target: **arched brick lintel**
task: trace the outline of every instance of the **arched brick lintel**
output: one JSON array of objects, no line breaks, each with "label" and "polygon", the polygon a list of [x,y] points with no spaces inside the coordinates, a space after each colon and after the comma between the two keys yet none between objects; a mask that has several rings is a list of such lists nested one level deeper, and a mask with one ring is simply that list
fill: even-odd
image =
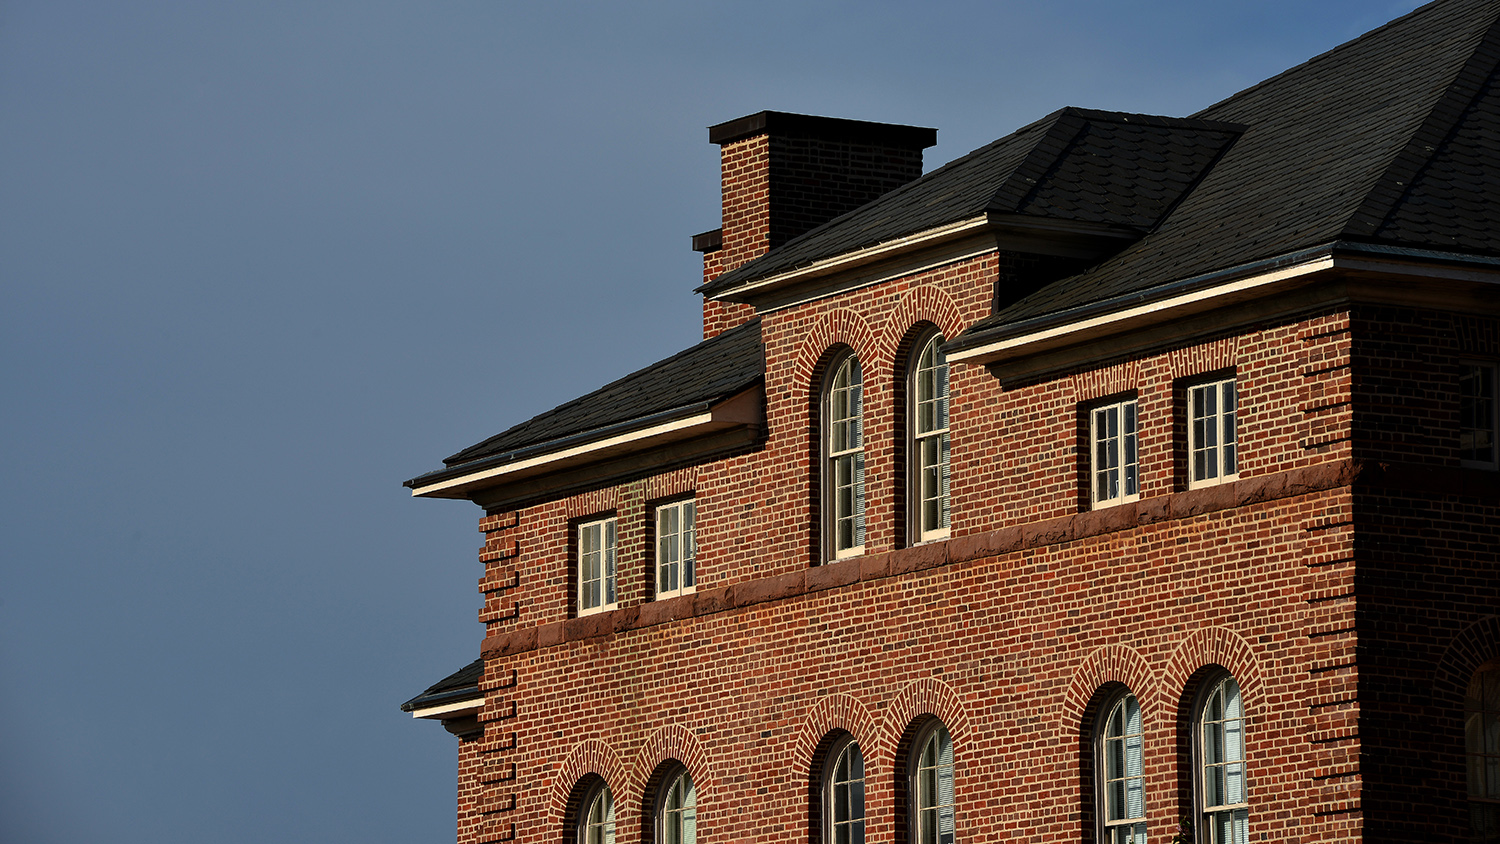
[{"label": "arched brick lintel", "polygon": [[797,350],[795,360],[796,371],[794,383],[807,384],[809,389],[816,390],[820,385],[815,383],[822,363],[830,349],[842,345],[852,349],[865,368],[874,360],[878,351],[874,336],[864,319],[851,310],[837,309],[825,315],[809,328]]},{"label": "arched brick lintel", "polygon": [[622,795],[622,786],[626,786],[625,770],[614,751],[605,743],[597,739],[588,739],[575,746],[556,770],[549,790],[549,815],[557,825],[564,822],[569,801],[577,784],[585,777],[591,774],[599,776],[608,785],[618,805]]},{"label": "arched brick lintel", "polygon": [[1086,731],[1084,722],[1091,703],[1101,688],[1113,683],[1121,684],[1130,690],[1142,707],[1148,720],[1154,714],[1149,711],[1157,702],[1159,693],[1148,662],[1139,652],[1127,646],[1117,644],[1099,648],[1089,655],[1078,668],[1064,698],[1060,712],[1059,736],[1076,736]]},{"label": "arched brick lintel", "polygon": [[1435,702],[1460,711],[1469,684],[1476,670],[1486,663],[1500,658],[1500,616],[1491,615],[1480,619],[1457,633],[1435,667],[1433,681]]},{"label": "arched brick lintel", "polygon": [[947,685],[937,678],[927,677],[910,683],[894,697],[887,708],[882,734],[888,744],[881,749],[892,754],[910,726],[929,715],[942,721],[955,745],[955,752],[971,738],[970,720],[960,697]]},{"label": "arched brick lintel", "polygon": [[883,358],[895,364],[898,357],[918,326],[928,324],[935,326],[945,339],[952,339],[962,333],[963,323],[957,307],[946,292],[936,286],[924,285],[907,290],[890,316],[878,339],[882,345],[880,352]]},{"label": "arched brick lintel", "polygon": [[703,794],[703,787],[709,780],[712,765],[696,736],[688,729],[678,724],[671,724],[660,729],[646,741],[637,755],[626,783],[632,794],[642,795],[642,799],[649,799],[650,795],[645,794],[646,788],[652,776],[665,761],[674,760],[686,767],[698,789],[700,802]]},{"label": "arched brick lintel", "polygon": [[845,694],[833,694],[822,699],[805,717],[795,736],[792,747],[792,775],[801,781],[810,778],[815,754],[826,736],[835,731],[841,730],[852,735],[863,750],[867,769],[877,763],[877,756],[872,753],[879,741],[875,723],[868,711],[857,699]]},{"label": "arched brick lintel", "polygon": [[[1163,716],[1176,712],[1184,692],[1194,674],[1207,667],[1218,666],[1226,670],[1235,678],[1248,711],[1252,711],[1263,681],[1262,671],[1253,649],[1242,637],[1227,629],[1219,627],[1208,627],[1187,634],[1168,660],[1159,687],[1157,703]],[[1138,696],[1144,707],[1146,701]]]}]

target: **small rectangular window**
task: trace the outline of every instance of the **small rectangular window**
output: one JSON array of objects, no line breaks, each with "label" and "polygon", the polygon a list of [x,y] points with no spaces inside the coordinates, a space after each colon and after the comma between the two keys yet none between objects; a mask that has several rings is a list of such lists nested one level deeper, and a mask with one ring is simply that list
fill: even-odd
[{"label": "small rectangular window", "polygon": [[1462,465],[1478,468],[1497,468],[1497,460],[1497,407],[1496,368],[1493,364],[1463,363],[1460,369],[1459,390],[1460,400],[1459,445]]},{"label": "small rectangular window", "polygon": [[616,549],[617,521],[613,516],[605,519],[582,524],[577,527],[577,551],[578,615],[582,616],[615,608],[617,604],[616,585]]},{"label": "small rectangular window", "polygon": [[692,499],[659,506],[656,511],[657,565],[656,592],[658,599],[694,592],[696,579],[695,562],[696,551],[695,536],[695,503]]},{"label": "small rectangular window", "polygon": [[1188,390],[1188,419],[1189,487],[1194,488],[1237,480],[1237,406],[1236,381],[1233,377],[1192,386]]},{"label": "small rectangular window", "polygon": [[1090,413],[1092,501],[1095,508],[1136,500],[1139,492],[1139,477],[1136,400],[1130,399],[1095,408]]}]

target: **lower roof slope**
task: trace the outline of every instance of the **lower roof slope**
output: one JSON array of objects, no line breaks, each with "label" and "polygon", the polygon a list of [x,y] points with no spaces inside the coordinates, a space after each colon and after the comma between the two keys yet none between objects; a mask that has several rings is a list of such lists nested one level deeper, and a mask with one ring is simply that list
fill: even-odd
[{"label": "lower roof slope", "polygon": [[[764,375],[763,352],[758,318],[700,343],[684,351],[632,373],[586,395],[559,406],[444,459],[448,469],[574,436],[582,436],[631,421],[727,399],[760,381]],[[421,480],[408,481],[408,487]]]},{"label": "lower roof slope", "polygon": [[1379,241],[1394,245],[1500,254],[1500,125],[1500,96],[1495,91],[1500,48],[1500,0],[1440,0],[1202,111],[1195,117],[1244,124],[1248,129],[1156,231],[1088,271],[1057,282],[1001,310],[970,329],[970,336],[1099,301],[1146,291],[1155,286],[1343,240]]}]

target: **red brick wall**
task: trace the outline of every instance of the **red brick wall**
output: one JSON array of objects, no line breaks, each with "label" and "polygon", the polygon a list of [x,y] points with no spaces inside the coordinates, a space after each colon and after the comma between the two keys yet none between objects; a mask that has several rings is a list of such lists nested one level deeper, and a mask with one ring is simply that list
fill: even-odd
[{"label": "red brick wall", "polygon": [[[763,450],[485,519],[485,736],[462,764],[485,772],[466,782],[478,814],[460,840],[533,840],[562,840],[575,787],[586,776],[602,776],[614,790],[619,840],[639,840],[663,763],[681,761],[697,782],[701,841],[806,841],[817,748],[835,730],[854,734],[866,755],[870,840],[899,840],[901,743],[926,716],[940,716],[955,739],[959,840],[1081,841],[1091,835],[1089,732],[1101,695],[1123,683],[1141,700],[1147,730],[1147,806],[1151,840],[1166,840],[1191,807],[1190,716],[1196,686],[1215,666],[1230,669],[1245,692],[1253,841],[1453,840],[1460,828],[1427,819],[1431,806],[1462,813],[1462,747],[1454,699],[1477,663],[1495,657],[1497,507],[1495,475],[1456,467],[1453,386],[1461,343],[1441,337],[1493,338],[1493,326],[1432,313],[1408,318],[1373,309],[1321,312],[1162,352],[1008,385],[981,367],[953,367],[953,539],[904,548],[899,384],[910,337],[930,323],[952,337],[989,312],[995,280],[1026,274],[1027,261],[1000,253],[764,315],[769,436]],[[864,369],[868,531],[864,558],[817,566],[816,396],[820,361],[840,343],[857,351]],[[1141,501],[1088,512],[1079,407],[1129,391],[1140,401]],[[1239,392],[1239,481],[1187,491],[1182,391],[1198,378],[1233,371]],[[690,491],[698,503],[698,593],[666,601],[649,600],[652,504]],[[571,525],[606,512],[619,517],[620,610],[573,619]],[[1425,430],[1407,447],[1405,432],[1419,409]]]}]

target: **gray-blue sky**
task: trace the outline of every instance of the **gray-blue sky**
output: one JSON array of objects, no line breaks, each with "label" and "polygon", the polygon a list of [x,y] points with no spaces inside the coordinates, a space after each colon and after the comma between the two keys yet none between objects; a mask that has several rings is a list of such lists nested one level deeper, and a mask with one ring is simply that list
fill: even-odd
[{"label": "gray-blue sky", "polygon": [[1412,9],[1410,0],[1159,2],[776,2],[758,3],[260,2],[12,0],[0,9],[0,538],[0,840],[22,842],[438,841],[452,835],[455,741],[435,725],[411,722],[395,706],[478,653],[476,507],[409,499],[399,484],[452,452],[697,340],[699,263],[687,236],[718,226],[717,157],[703,127],[766,108],[938,127],[929,169],[1065,105],[1185,115]]}]

